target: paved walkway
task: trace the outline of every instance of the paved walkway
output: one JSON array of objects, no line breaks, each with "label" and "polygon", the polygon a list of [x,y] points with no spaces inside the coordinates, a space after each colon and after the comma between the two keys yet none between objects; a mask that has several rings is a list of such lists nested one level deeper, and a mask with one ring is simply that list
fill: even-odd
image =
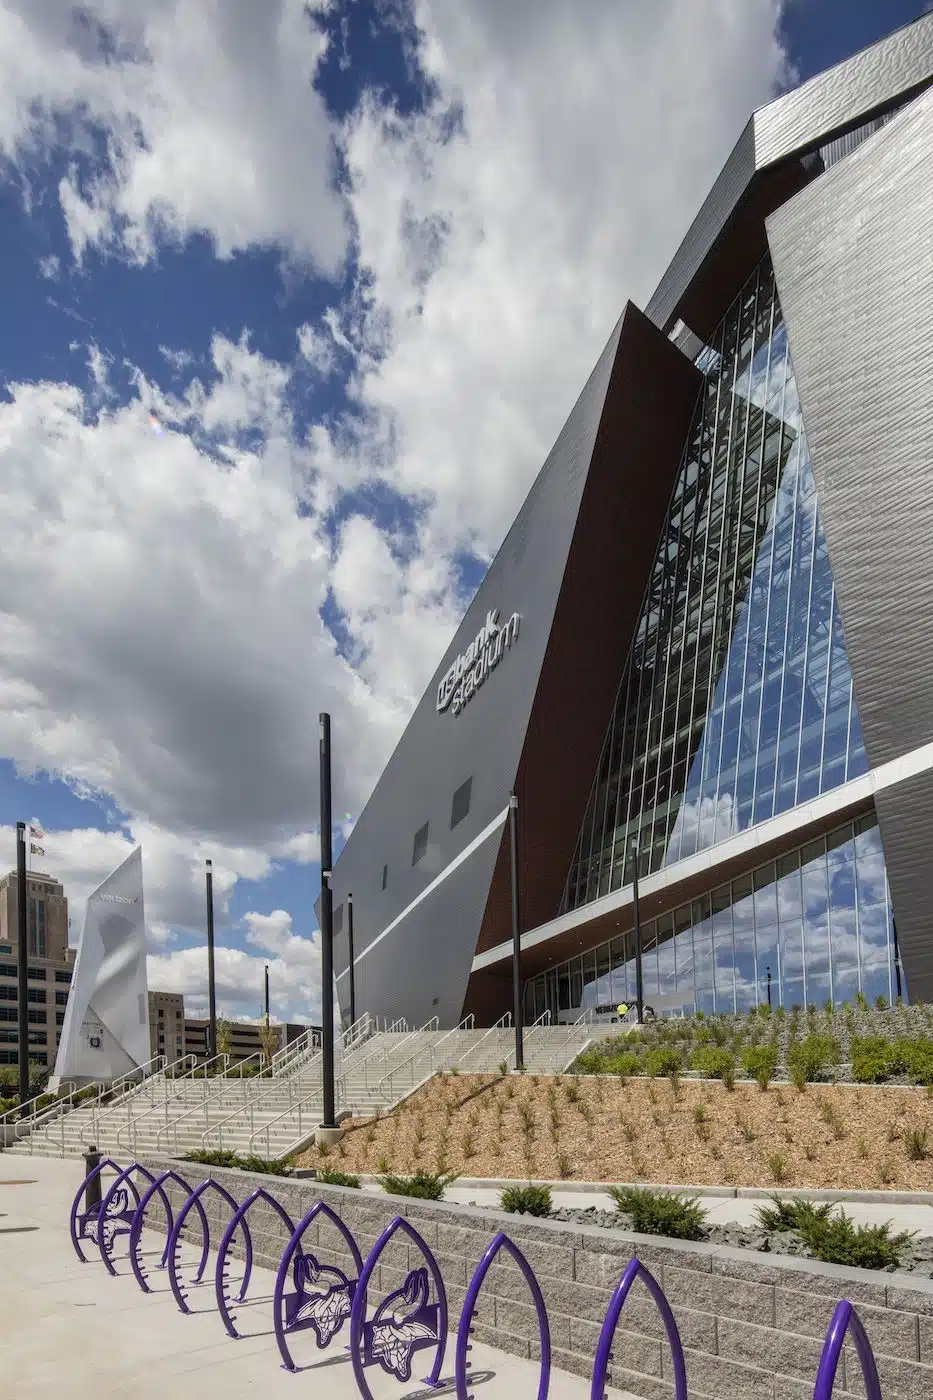
[{"label": "paved walkway", "polygon": [[[227,1336],[213,1302],[213,1271],[205,1291],[193,1290],[192,1305],[200,1310],[187,1317],[178,1311],[164,1274],[157,1274],[159,1292],[142,1294],[124,1257],[117,1260],[122,1276],[113,1279],[87,1249],[90,1263],[82,1265],[75,1256],[68,1233],[68,1211],[82,1172],[78,1162],[0,1155],[0,1317],[3,1331],[2,1394],[17,1400],[165,1400],[198,1400],[319,1396],[323,1400],[360,1400],[346,1352],[336,1345],[297,1375],[283,1371],[271,1329],[272,1273],[257,1269],[249,1292],[259,1300],[246,1321],[243,1306],[236,1310],[242,1326],[252,1334],[236,1342]],[[516,1400],[537,1394],[538,1366],[476,1343],[470,1357],[474,1368],[469,1390],[480,1400]],[[455,1394],[452,1383],[433,1391],[418,1383],[406,1387],[370,1370],[376,1400],[422,1400]],[[582,1379],[553,1371],[550,1395],[555,1400],[587,1400],[590,1386]],[[453,1354],[453,1335],[448,1345],[448,1363]]]}]

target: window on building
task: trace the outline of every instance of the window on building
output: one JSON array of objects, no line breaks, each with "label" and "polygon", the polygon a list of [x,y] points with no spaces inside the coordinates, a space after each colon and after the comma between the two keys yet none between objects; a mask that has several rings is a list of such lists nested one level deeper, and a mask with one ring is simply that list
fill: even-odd
[{"label": "window on building", "polygon": [[66,1006],[68,1001],[68,992],[56,991],[55,996],[55,1001],[58,1006]]},{"label": "window on building", "polygon": [[72,979],[72,971],[69,969],[56,969],[55,976],[55,981],[61,983],[70,983]]},{"label": "window on building", "polygon": [[45,1026],[46,1022],[46,1015],[44,1010],[33,1009],[29,1009],[27,1014],[28,1024],[39,1025]]},{"label": "window on building", "polygon": [[382,872],[382,878],[381,887],[383,891],[387,888],[387,880],[388,868],[387,864],[384,864]]},{"label": "window on building", "polygon": [[412,866],[416,865],[423,857],[427,851],[429,823],[425,823],[415,834],[413,841]]},{"label": "window on building", "polygon": [[17,978],[17,968],[15,964],[4,964],[0,966],[0,975],[12,978]]},{"label": "window on building", "polygon": [[8,943],[0,943],[0,955],[4,954],[9,955],[12,953],[12,945]]},{"label": "window on building", "polygon": [[28,988],[27,993],[27,1001],[34,1003],[40,1003],[45,1004],[47,997],[46,988]]},{"label": "window on building", "polygon": [[44,967],[34,966],[28,966],[26,971],[29,979],[45,981],[47,978],[47,971]]},{"label": "window on building", "polygon": [[454,829],[469,813],[471,797],[472,776],[457,788],[453,795],[451,808],[450,829]]},{"label": "window on building", "polygon": [[158,1013],[158,1020],[164,1020],[164,1009],[159,1008]]},{"label": "window on building", "polygon": [[30,1063],[35,1063],[43,1066],[47,1065],[47,1052],[40,1050],[34,1051],[30,1049],[29,1058]]},{"label": "window on building", "polygon": [[37,901],[38,907],[38,955],[42,957],[46,956],[46,906],[44,898]]},{"label": "window on building", "polygon": [[0,1027],[0,1044],[18,1044],[18,1033],[16,1030]]},{"label": "window on building", "polygon": [[56,1011],[56,1026],[60,1027],[63,1025],[65,1014],[63,1011]]},{"label": "window on building", "polygon": [[0,1049],[0,1064],[13,1065],[18,1064],[18,1056],[16,1050]]},{"label": "window on building", "polygon": [[0,1007],[0,1022],[14,1022],[18,1020],[18,1008],[14,1006],[8,1006],[4,1005]]},{"label": "window on building", "polygon": [[28,1038],[28,1044],[31,1046],[43,1046],[47,1045],[47,1034],[45,1030],[31,1030],[27,1032]]},{"label": "window on building", "polygon": [[17,1001],[17,988],[14,986],[0,986],[0,1001]]}]

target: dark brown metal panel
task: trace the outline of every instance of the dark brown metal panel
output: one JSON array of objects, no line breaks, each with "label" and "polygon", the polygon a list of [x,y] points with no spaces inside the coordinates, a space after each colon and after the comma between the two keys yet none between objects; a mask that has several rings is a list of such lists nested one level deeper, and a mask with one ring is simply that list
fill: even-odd
[{"label": "dark brown metal panel", "polygon": [[[516,785],[521,817],[521,857],[524,928],[536,927],[556,914],[625,660],[629,650],[702,380],[699,370],[631,303],[624,312],[619,344],[521,756]],[[510,933],[509,877],[504,843],[499,857],[476,951],[503,941]]]},{"label": "dark brown metal panel", "polygon": [[927,771],[878,791],[875,800],[893,903],[900,955],[907,981],[907,993],[911,1001],[933,1002],[933,920],[931,916],[931,877],[933,829],[933,771]]},{"label": "dark brown metal panel", "polygon": [[[926,93],[769,220],[768,233],[813,466],[867,752],[874,768],[933,740],[933,649],[929,637],[933,610],[933,336],[933,93]],[[908,980],[923,976],[933,900],[933,861],[907,880],[910,858],[902,846],[904,822],[888,825],[882,813],[880,826]]]}]

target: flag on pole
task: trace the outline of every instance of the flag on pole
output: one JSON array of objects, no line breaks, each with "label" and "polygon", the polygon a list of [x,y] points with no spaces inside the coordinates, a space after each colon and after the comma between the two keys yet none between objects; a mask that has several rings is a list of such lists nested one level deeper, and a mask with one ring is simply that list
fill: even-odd
[{"label": "flag on pole", "polygon": [[44,831],[38,824],[32,823],[30,825],[30,835],[39,839],[43,839],[45,835]]},{"label": "flag on pole", "polygon": [[34,855],[44,855],[46,850],[42,847],[34,843],[30,843],[30,853]]}]

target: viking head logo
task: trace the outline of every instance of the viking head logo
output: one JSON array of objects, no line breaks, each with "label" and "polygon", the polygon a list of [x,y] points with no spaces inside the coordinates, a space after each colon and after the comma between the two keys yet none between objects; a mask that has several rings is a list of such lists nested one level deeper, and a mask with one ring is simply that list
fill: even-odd
[{"label": "viking head logo", "polygon": [[84,1237],[96,1243],[100,1243],[101,1237],[105,1248],[109,1251],[117,1233],[127,1233],[132,1222],[133,1212],[129,1210],[129,1193],[126,1189],[120,1188],[113,1192],[105,1214],[102,1218],[98,1206],[84,1218],[82,1233]]},{"label": "viking head logo", "polygon": [[324,1348],[350,1315],[353,1289],[345,1274],[337,1268],[319,1264],[315,1256],[298,1254],[294,1260],[293,1278],[296,1291],[288,1311],[288,1328],[293,1329],[309,1325],[314,1331],[318,1347]]},{"label": "viking head logo", "polygon": [[429,1288],[426,1268],[420,1268],[409,1273],[402,1287],[389,1295],[378,1308],[372,1324],[372,1355],[388,1373],[403,1381],[410,1380],[412,1354],[419,1346],[438,1341],[436,1306],[428,1306]]}]

